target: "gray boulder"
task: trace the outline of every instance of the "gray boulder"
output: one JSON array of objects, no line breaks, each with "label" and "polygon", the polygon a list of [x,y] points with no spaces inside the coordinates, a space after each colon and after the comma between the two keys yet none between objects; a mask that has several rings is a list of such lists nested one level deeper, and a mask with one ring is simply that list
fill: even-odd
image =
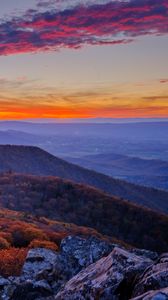
[{"label": "gray boulder", "polygon": [[[28,253],[26,260],[23,267],[21,277],[25,279],[33,279],[35,280],[43,274],[45,279],[45,277],[51,272],[52,272],[56,264],[57,260],[57,253],[51,250],[42,248],[38,248],[34,249],[31,249]],[[39,278],[42,279],[44,279],[43,278]]]},{"label": "gray boulder", "polygon": [[10,300],[35,300],[39,298],[40,297],[46,297],[52,295],[53,293],[49,285],[45,281],[37,282],[26,280],[28,281],[23,282],[16,286],[15,290],[14,290],[12,295],[10,298]]},{"label": "gray boulder", "polygon": [[54,278],[52,287],[53,287],[55,293],[69,280],[83,269],[85,268],[94,262],[107,255],[111,252],[114,247],[114,245],[102,240],[95,237],[91,237],[87,239],[82,238],[77,236],[69,236],[62,241],[60,248],[60,252],[57,256],[57,262],[50,277]]},{"label": "gray boulder", "polygon": [[46,297],[54,294],[49,284],[44,280],[40,281],[30,280],[22,280],[24,279],[17,277],[19,278],[14,279],[11,281],[6,285],[5,285],[1,291],[0,298],[2,300],[34,300],[39,298],[40,297]]},{"label": "gray boulder", "polygon": [[4,288],[10,284],[10,280],[6,279],[1,276],[0,277],[0,291],[4,289]]},{"label": "gray boulder", "polygon": [[161,255],[156,262],[151,265],[153,266],[151,266],[145,270],[145,272],[141,275],[136,284],[133,293],[133,297],[138,296],[148,291],[153,290],[157,290],[168,287],[168,253]]},{"label": "gray boulder", "polygon": [[62,286],[70,279],[83,269],[111,252],[115,245],[109,243],[95,237],[91,237],[87,239],[85,239],[75,236],[71,236],[66,238],[62,241],[60,249],[60,254],[47,249],[33,249],[29,251],[22,271],[21,278],[25,280],[29,279],[38,281],[45,280],[51,287],[54,293],[57,293]]},{"label": "gray boulder", "polygon": [[92,300],[97,299],[104,300],[115,299],[113,300],[122,299],[129,299],[131,296],[134,278],[142,272],[149,266],[153,263],[151,260],[147,258],[141,257],[122,249],[116,247],[107,257],[104,257],[95,263],[89,266],[80,272],[69,281],[65,286],[57,295],[55,298],[57,300],[74,300],[78,299],[83,300],[87,299]]},{"label": "gray boulder", "polygon": [[88,238],[88,239],[81,238],[77,236],[69,236],[62,241],[61,246],[61,254],[62,258],[66,261],[66,265],[68,264],[69,268],[71,269],[72,275],[74,275],[82,269],[86,267],[95,262],[104,256],[106,256],[113,250],[116,245],[107,242],[97,238],[93,236]]}]

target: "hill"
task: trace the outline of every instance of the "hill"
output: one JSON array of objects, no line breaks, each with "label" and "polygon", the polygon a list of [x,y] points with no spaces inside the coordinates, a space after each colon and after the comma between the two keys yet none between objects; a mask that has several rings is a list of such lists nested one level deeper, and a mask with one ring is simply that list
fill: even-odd
[{"label": "hill", "polygon": [[67,135],[65,136],[72,135],[77,135],[82,137],[87,136],[95,136],[99,137],[100,136],[116,138],[128,138],[135,141],[138,140],[164,140],[167,138],[168,122],[142,122],[126,123],[124,122],[120,124],[108,123],[87,123],[83,124],[79,122],[80,123],[39,123],[16,121],[0,121],[0,130],[14,130],[19,131],[21,130],[27,133],[31,133],[41,135],[61,135],[59,136]]},{"label": "hill", "polygon": [[134,183],[157,188],[164,189],[168,189],[168,162],[160,160],[152,159],[145,159],[134,157],[113,153],[103,153],[105,154],[89,155],[78,157],[66,157],[65,159],[70,162],[81,166],[85,168],[91,169],[104,174],[129,181]]},{"label": "hill", "polygon": [[167,192],[144,187],[138,186],[124,181],[118,180],[94,171],[88,170],[73,164],[67,162],[52,155],[47,152],[36,147],[20,146],[0,145],[0,172],[13,171],[17,173],[29,174],[47,176],[57,176],[64,179],[69,179],[79,183],[82,183],[93,186],[102,190],[109,194],[117,196],[157,210],[168,213],[168,194]]},{"label": "hill", "polygon": [[20,131],[16,131],[11,129],[11,130],[4,131],[0,131],[0,144],[2,145],[6,144],[23,145],[37,145],[43,143],[45,138],[47,137],[44,137],[27,133]]},{"label": "hill", "polygon": [[149,209],[144,208],[113,196],[109,196],[98,190],[90,187],[53,177],[44,177],[25,175],[4,174],[0,179],[0,202],[1,206],[9,209],[27,212],[27,213],[45,217],[63,222],[76,224],[81,226],[92,227],[102,234],[107,235],[137,247],[141,248],[145,248],[157,251],[166,251],[168,243],[168,216],[160,214]]}]

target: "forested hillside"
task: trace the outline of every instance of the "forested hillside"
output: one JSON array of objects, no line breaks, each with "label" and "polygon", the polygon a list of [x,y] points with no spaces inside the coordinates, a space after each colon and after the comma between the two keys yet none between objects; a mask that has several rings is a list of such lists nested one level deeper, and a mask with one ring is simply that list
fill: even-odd
[{"label": "forested hillside", "polygon": [[103,234],[111,236],[137,247],[151,249],[159,251],[166,251],[168,242],[168,216],[159,214],[153,211],[131,203],[113,196],[109,196],[98,190],[90,187],[53,177],[45,177],[9,174],[4,174],[0,179],[0,205],[9,209],[27,212],[38,216],[42,216],[61,221],[94,228]]},{"label": "forested hillside", "polygon": [[129,183],[125,181],[118,180],[108,176],[89,170],[83,168],[73,164],[69,163],[50,154],[36,147],[18,146],[11,146],[8,145],[4,146],[0,146],[0,172],[13,171],[17,173],[40,175],[47,175],[57,176],[61,178],[73,180],[73,181],[93,186],[104,191],[109,194],[124,198],[136,203],[143,205],[147,207],[164,212],[168,212],[168,192],[158,190],[150,188],[143,187]]}]

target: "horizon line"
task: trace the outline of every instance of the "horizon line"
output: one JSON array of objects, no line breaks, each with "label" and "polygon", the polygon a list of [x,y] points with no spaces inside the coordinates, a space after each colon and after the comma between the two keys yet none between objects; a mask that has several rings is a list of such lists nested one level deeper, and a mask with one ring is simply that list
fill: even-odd
[{"label": "horizon line", "polygon": [[96,118],[35,118],[31,119],[27,118],[23,119],[9,119],[3,120],[5,119],[0,119],[0,123],[7,123],[11,122],[18,123],[22,123],[47,124],[68,124],[83,123],[85,124],[90,123],[94,124],[95,123],[99,124],[108,123],[122,123],[126,122],[127,123],[146,122],[150,123],[151,122],[168,122],[168,117],[166,118],[161,118],[157,117],[157,118],[148,117],[144,117],[134,118],[136,117],[128,118],[104,118],[102,117],[98,118],[94,117]]}]

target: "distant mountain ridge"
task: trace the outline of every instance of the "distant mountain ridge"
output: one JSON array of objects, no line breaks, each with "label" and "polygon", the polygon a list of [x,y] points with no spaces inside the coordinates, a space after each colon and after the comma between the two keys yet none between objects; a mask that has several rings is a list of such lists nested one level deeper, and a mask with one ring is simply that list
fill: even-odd
[{"label": "distant mountain ridge", "polygon": [[91,169],[109,176],[113,176],[117,178],[126,180],[133,183],[158,188],[164,189],[168,189],[168,162],[157,159],[144,159],[137,157],[133,156],[129,156],[113,153],[104,153],[100,154],[88,155],[80,157],[64,157],[68,161],[77,164],[85,168]]},{"label": "distant mountain ridge", "polygon": [[142,175],[144,174],[144,170],[145,168],[146,175],[154,175],[154,173],[160,175],[168,175],[168,162],[160,160],[152,159],[144,159],[134,156],[128,156],[120,154],[112,153],[101,153],[103,154],[88,155],[78,158],[67,158],[72,160],[73,162],[77,163],[80,161],[91,163],[100,164],[103,169],[103,165],[105,165],[105,167],[110,164],[110,167],[116,168],[116,170],[111,169],[113,174],[117,171],[119,175],[131,175],[133,171],[135,175]]},{"label": "distant mountain ridge", "polygon": [[3,121],[5,122],[0,122],[0,131],[9,130],[23,131],[23,132],[36,134],[41,135],[41,134],[46,135],[65,135],[74,134],[82,136],[91,136],[95,135],[98,136],[103,134],[106,138],[110,136],[114,138],[128,138],[135,140],[147,139],[152,140],[155,133],[155,139],[162,140],[167,138],[168,123],[167,121],[161,122],[149,122],[121,123],[89,123],[73,123],[33,123],[29,122],[7,121],[9,122]]},{"label": "distant mountain ridge", "polygon": [[92,171],[83,168],[60,159],[39,148],[30,146],[20,146],[0,145],[0,172],[13,171],[17,173],[31,174],[35,175],[54,176],[60,177],[60,178],[72,180],[76,182],[86,184],[95,187],[104,191],[109,194],[114,195],[121,198],[127,199],[131,201],[150,208],[164,212],[168,213],[168,193],[164,191],[152,189],[134,185],[124,181],[114,179],[114,178]]}]

